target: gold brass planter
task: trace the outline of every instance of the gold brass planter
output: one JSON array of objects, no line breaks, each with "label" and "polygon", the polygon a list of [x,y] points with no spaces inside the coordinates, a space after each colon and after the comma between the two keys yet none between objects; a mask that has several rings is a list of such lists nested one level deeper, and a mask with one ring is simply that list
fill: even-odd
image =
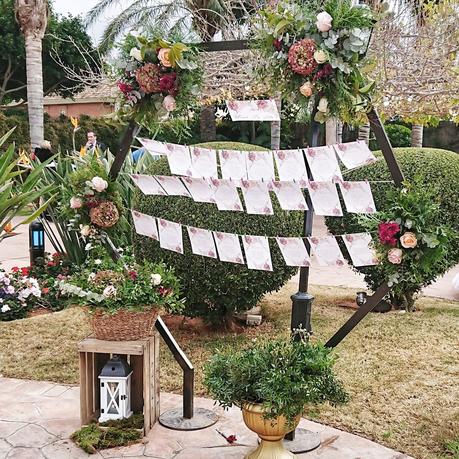
[{"label": "gold brass planter", "polygon": [[[263,418],[263,410],[261,404],[246,403],[242,408],[243,418],[245,423],[249,429],[258,434],[261,440],[261,442],[257,449],[245,456],[245,459],[293,459],[295,456],[284,448],[283,441],[285,434],[292,430],[292,426],[287,427],[286,419],[282,416],[276,419],[271,419],[267,420]],[[297,426],[300,420],[300,416],[298,416],[293,427]]]}]

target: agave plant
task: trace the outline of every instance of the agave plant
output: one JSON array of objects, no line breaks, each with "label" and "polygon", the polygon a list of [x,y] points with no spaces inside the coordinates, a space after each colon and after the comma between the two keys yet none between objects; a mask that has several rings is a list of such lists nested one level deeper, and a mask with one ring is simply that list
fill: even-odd
[{"label": "agave plant", "polygon": [[[24,213],[32,204],[40,199],[43,195],[47,195],[48,199],[33,212],[10,228],[12,231],[20,225],[29,223],[36,219],[47,207],[53,198],[54,184],[44,184],[42,178],[42,174],[51,160],[43,163],[34,168],[30,173],[27,169],[21,168],[19,161],[15,154],[14,144],[12,144],[4,152],[0,154],[0,242],[9,234],[5,232],[5,227],[12,222],[13,218]],[[15,128],[0,138],[0,149],[7,140]]]}]

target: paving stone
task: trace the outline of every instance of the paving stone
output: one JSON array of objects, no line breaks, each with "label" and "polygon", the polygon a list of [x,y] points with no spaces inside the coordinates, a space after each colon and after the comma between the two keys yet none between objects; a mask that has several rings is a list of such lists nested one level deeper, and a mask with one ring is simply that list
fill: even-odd
[{"label": "paving stone", "polygon": [[252,451],[255,447],[226,446],[228,447],[210,448],[206,448],[202,449],[198,448],[188,448],[182,451],[173,458],[176,459],[242,459],[248,453]]},{"label": "paving stone", "polygon": [[27,425],[8,437],[8,442],[15,447],[19,447],[40,448],[48,444],[57,440],[57,437],[48,433],[43,427],[32,424]]},{"label": "paving stone", "polygon": [[69,386],[56,385],[42,394],[46,397],[58,397],[62,396],[65,392],[69,390]]},{"label": "paving stone", "polygon": [[170,459],[174,458],[176,454],[182,450],[183,448],[180,443],[180,436],[181,432],[174,431],[176,432],[176,439],[170,439],[160,435],[156,436],[149,436],[149,442],[145,445],[144,455],[162,459]]},{"label": "paving stone", "polygon": [[118,447],[100,451],[100,455],[104,458],[120,458],[129,457],[129,458],[136,457],[142,457],[145,449],[145,444],[140,443],[136,444],[126,447]]},{"label": "paving stone", "polygon": [[69,400],[76,400],[79,404],[79,400],[80,392],[79,387],[68,387],[68,390],[63,393],[63,394],[59,396],[60,399]]},{"label": "paving stone", "polygon": [[20,421],[30,422],[36,420],[40,416],[40,412],[37,408],[33,402],[16,402],[14,398],[10,394],[9,399],[9,403],[5,404],[0,404],[0,420],[22,422]]},{"label": "paving stone", "polygon": [[40,449],[36,448],[30,448],[18,447],[12,449],[7,456],[7,459],[43,459],[44,457]]},{"label": "paving stone", "polygon": [[10,444],[8,444],[5,440],[1,439],[0,440],[0,457],[1,459],[6,458],[6,457],[8,453],[11,449],[12,448]]},{"label": "paving stone", "polygon": [[76,445],[69,439],[61,440],[46,446],[41,449],[46,459],[85,459],[90,457],[93,458],[98,458],[102,457],[98,454],[89,455]]},{"label": "paving stone", "polygon": [[59,398],[58,400],[51,398],[42,397],[42,401],[36,402],[35,407],[37,408],[39,415],[33,420],[50,419],[61,419],[65,417],[73,418],[79,416],[79,401],[71,399],[63,399]]},{"label": "paving stone", "polygon": [[81,426],[80,417],[68,417],[70,418],[56,419],[44,420],[38,421],[35,423],[41,426],[49,432],[54,435],[62,439],[70,437],[72,433],[79,429]]},{"label": "paving stone", "polygon": [[6,421],[0,421],[0,439],[2,439],[7,438],[7,437],[26,425],[28,425],[25,423],[18,422],[10,421],[12,422]]}]

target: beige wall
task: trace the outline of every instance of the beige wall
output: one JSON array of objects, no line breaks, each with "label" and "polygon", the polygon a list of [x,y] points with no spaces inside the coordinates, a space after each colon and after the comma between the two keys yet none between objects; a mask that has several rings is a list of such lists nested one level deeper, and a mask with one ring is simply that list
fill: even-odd
[{"label": "beige wall", "polygon": [[49,116],[54,118],[58,117],[62,114],[69,116],[77,117],[81,115],[87,115],[93,117],[97,117],[105,115],[114,111],[114,107],[112,104],[99,102],[65,104],[66,103],[58,104],[54,104],[50,105],[45,102],[44,106],[45,112],[49,114]]}]

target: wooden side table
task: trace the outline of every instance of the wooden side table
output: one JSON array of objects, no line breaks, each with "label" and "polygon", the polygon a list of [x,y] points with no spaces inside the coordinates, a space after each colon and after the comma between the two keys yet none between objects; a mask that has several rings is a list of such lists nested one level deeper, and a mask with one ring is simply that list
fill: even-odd
[{"label": "wooden side table", "polygon": [[156,330],[150,338],[136,341],[105,341],[92,338],[87,338],[78,343],[80,378],[80,413],[81,423],[84,425],[97,420],[100,414],[100,392],[98,376],[106,362],[115,354],[125,358],[130,365],[133,371],[131,379],[131,406],[134,413],[144,413],[144,430],[145,436],[159,418],[160,410],[159,354],[159,334]]}]

